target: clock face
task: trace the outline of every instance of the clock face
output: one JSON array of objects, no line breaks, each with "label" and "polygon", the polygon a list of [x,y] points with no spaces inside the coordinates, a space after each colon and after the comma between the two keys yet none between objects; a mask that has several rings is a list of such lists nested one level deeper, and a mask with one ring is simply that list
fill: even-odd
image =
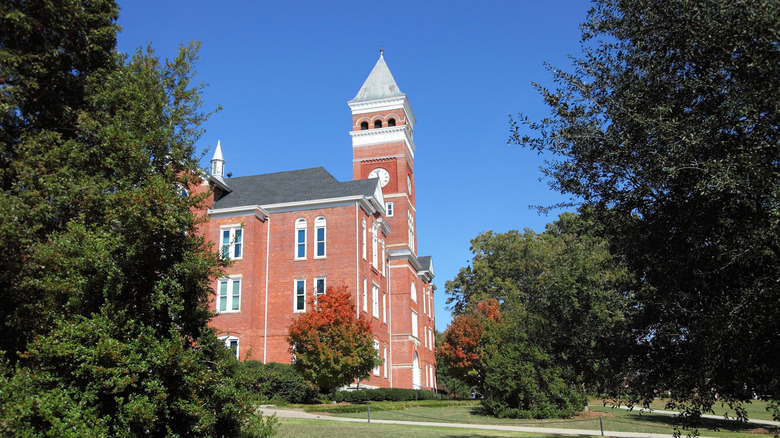
[{"label": "clock face", "polygon": [[379,178],[381,187],[385,187],[388,183],[390,178],[390,174],[386,169],[382,168],[376,168],[369,173],[368,178]]}]

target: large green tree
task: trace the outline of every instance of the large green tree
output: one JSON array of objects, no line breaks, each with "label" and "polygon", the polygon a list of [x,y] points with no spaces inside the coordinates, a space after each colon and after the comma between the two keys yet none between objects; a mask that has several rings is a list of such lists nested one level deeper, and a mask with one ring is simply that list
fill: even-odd
[{"label": "large green tree", "polygon": [[541,121],[514,120],[511,142],[557,156],[544,170],[554,187],[589,206],[620,257],[624,259],[641,283],[631,324],[637,348],[626,377],[632,388],[649,397],[654,389],[672,391],[673,396],[705,410],[718,398],[729,400],[780,394],[780,317],[780,187],[780,2],[772,0],[721,1],[715,0],[690,1],[598,0],[582,27],[583,54],[575,60],[572,73],[552,68],[556,89],[539,88],[552,114]]},{"label": "large green tree", "polygon": [[253,411],[231,379],[236,363],[208,326],[210,279],[219,273],[220,261],[195,231],[197,219],[191,211],[201,199],[180,196],[198,171],[194,145],[206,116],[200,110],[200,85],[192,81],[191,64],[196,57],[197,45],[182,48],[176,58],[162,63],[149,49],[128,58],[115,51],[117,7],[112,1],[3,1],[0,11],[0,213],[0,246],[5,258],[0,270],[0,434],[20,436],[240,436],[252,432],[245,426]]},{"label": "large green tree", "polygon": [[552,356],[554,362],[565,369],[568,380],[594,390],[608,386],[615,376],[607,370],[614,370],[624,357],[622,346],[629,342],[625,329],[625,317],[630,301],[632,281],[625,267],[610,253],[606,239],[594,235],[598,227],[591,221],[578,214],[564,213],[541,234],[528,229],[523,233],[513,230],[506,233],[485,232],[471,241],[471,250],[475,253],[471,265],[461,269],[456,278],[446,283],[446,294],[455,315],[468,314],[477,304],[489,299],[499,300],[503,314],[525,314],[522,318],[512,316],[514,321],[522,320],[523,330],[533,344],[541,346],[544,352]]}]

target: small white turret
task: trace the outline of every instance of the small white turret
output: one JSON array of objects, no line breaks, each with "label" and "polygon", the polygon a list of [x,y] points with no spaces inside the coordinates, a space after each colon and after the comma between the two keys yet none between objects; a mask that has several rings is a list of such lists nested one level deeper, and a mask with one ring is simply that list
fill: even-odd
[{"label": "small white turret", "polygon": [[211,161],[211,175],[222,178],[224,175],[224,164],[225,162],[222,154],[220,141],[218,139],[218,143],[213,157]]}]

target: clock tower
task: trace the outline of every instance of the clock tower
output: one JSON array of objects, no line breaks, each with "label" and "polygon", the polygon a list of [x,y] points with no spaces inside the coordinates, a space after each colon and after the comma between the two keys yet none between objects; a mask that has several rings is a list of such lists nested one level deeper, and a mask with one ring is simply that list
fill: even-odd
[{"label": "clock tower", "polygon": [[379,178],[385,200],[390,206],[385,218],[393,231],[388,238],[388,250],[406,249],[416,255],[415,222],[416,218],[414,162],[415,146],[413,138],[413,127],[416,121],[407,96],[398,87],[380,51],[379,59],[354,99],[348,102],[351,109],[353,123],[351,133],[353,152],[353,179]]}]

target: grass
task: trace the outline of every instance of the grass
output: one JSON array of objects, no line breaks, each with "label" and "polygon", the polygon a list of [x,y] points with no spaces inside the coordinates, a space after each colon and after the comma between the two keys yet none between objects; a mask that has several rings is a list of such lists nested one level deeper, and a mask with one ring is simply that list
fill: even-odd
[{"label": "grass", "polygon": [[[752,419],[767,420],[772,420],[772,414],[766,410],[767,402],[763,401],[751,401],[753,402],[741,404],[746,411],[748,418]],[[728,405],[718,403],[713,406],[714,415],[722,416],[727,415],[731,418],[736,416],[735,411],[729,408]],[[651,403],[650,407],[655,410],[666,410],[666,404],[668,400],[656,399]],[[590,399],[589,404],[592,407],[597,406],[601,406],[603,403],[601,399]],[[637,410],[639,407],[635,407]]]},{"label": "grass", "polygon": [[546,437],[571,438],[571,435],[556,435],[503,431],[475,430],[441,427],[427,427],[400,425],[390,425],[371,423],[347,423],[329,421],[325,424],[320,420],[312,420],[281,418],[277,437],[282,438],[308,436],[314,436],[326,438],[343,438],[347,436],[391,436],[395,438],[424,438],[428,437],[443,438],[492,437]]},{"label": "grass", "polygon": [[[601,406],[600,400],[592,404],[589,412],[585,412],[574,418],[568,419],[532,420],[501,419],[480,415],[478,409],[479,404],[475,402],[462,402],[450,403],[446,406],[436,405],[436,402],[410,402],[400,403],[384,402],[371,404],[371,419],[452,423],[485,424],[594,430],[594,436],[600,433],[600,417],[606,431],[672,434],[677,420],[671,415],[617,409]],[[748,433],[755,437],[772,436],[771,431],[755,425],[748,425],[726,420],[704,419],[699,431],[700,435],[728,438],[744,436]],[[328,413],[332,415],[354,418],[366,418],[367,405],[323,405],[306,408],[307,410]],[[749,413],[755,417],[768,416],[763,403],[753,403],[750,407]],[[438,431],[431,435],[423,434],[423,436],[486,436],[484,435],[468,435],[476,432],[459,429],[456,435],[440,435]],[[651,406],[655,409],[664,409],[663,401]],[[493,430],[488,436],[504,436]],[[683,435],[693,431],[683,430]],[[342,427],[351,427],[348,422]],[[332,426],[328,422],[328,430]],[[726,411],[715,412],[721,414]]]}]

